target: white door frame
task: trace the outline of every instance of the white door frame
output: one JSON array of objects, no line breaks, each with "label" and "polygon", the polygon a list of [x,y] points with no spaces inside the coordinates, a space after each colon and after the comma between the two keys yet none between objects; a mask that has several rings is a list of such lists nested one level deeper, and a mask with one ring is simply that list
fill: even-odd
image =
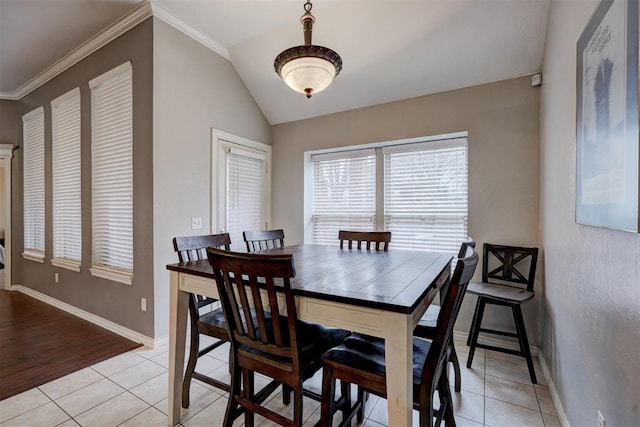
[{"label": "white door frame", "polygon": [[219,202],[220,192],[220,146],[226,142],[228,142],[264,152],[265,154],[267,167],[266,188],[266,204],[265,209],[267,228],[271,226],[271,153],[272,147],[266,144],[258,142],[226,132],[212,128],[211,133],[211,208],[210,234],[215,234],[220,233],[221,225],[221,207]]},{"label": "white door frame", "polygon": [[9,290],[11,286],[11,267],[12,243],[11,232],[12,228],[11,213],[11,178],[12,174],[11,169],[11,160],[13,156],[13,150],[15,146],[11,144],[0,144],[0,159],[2,162],[4,169],[4,194],[5,224],[5,235],[4,286],[4,290]]}]

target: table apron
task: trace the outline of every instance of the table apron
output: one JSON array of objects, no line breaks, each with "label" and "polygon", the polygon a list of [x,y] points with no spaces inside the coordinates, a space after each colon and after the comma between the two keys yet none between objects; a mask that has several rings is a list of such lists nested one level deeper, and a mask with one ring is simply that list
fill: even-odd
[{"label": "table apron", "polygon": [[[304,297],[296,296],[296,304],[299,318],[306,321],[322,324],[327,326],[338,327],[352,331],[379,337],[385,337],[385,321],[384,310],[319,299],[311,297]],[[217,288],[213,279],[181,273],[179,277],[179,287],[181,291],[194,293],[214,298],[218,298]],[[411,321],[414,327],[418,322],[437,293],[437,289],[433,288],[425,295],[411,314]],[[437,280],[437,288],[441,287],[443,282],[448,278],[448,274],[444,274]],[[284,295],[279,295],[279,299],[284,299]],[[281,301],[280,307],[285,308]]]}]

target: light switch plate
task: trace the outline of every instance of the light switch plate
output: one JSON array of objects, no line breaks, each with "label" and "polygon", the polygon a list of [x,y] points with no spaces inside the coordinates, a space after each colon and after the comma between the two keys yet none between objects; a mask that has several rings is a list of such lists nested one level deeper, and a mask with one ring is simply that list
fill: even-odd
[{"label": "light switch plate", "polygon": [[192,217],[192,229],[201,229],[202,227],[202,218],[200,217]]}]

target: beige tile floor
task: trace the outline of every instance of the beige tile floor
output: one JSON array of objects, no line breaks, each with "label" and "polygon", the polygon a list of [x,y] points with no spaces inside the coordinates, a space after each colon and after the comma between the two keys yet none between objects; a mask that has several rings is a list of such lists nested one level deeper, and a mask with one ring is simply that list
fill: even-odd
[{"label": "beige tile floor", "polygon": [[[23,427],[84,426],[108,427],[113,426],[140,427],[167,426],[167,409],[168,355],[166,347],[153,349],[144,348],[131,351],[7,399],[0,401],[0,427],[17,426]],[[472,369],[462,368],[462,392],[453,393],[457,425],[462,427],[491,426],[498,427],[561,426],[537,359],[535,363],[539,384],[531,385],[524,359],[491,351],[477,350]],[[182,411],[182,427],[221,426],[227,400],[221,391],[194,380],[191,391],[191,406]],[[228,347],[222,346],[199,361],[199,370],[221,378],[228,377],[227,355]],[[367,405],[364,427],[379,427],[387,425],[386,400],[372,396]],[[319,418],[319,403],[305,398],[304,412],[307,417],[304,426],[312,426]],[[284,407],[278,392],[267,403],[272,409],[278,408],[285,413],[292,408]],[[466,366],[467,348],[463,342],[456,342],[460,360]],[[320,375],[304,384],[319,391]],[[257,425],[264,426],[271,425],[265,420],[258,420]],[[414,425],[417,425],[417,417],[414,412]]]}]

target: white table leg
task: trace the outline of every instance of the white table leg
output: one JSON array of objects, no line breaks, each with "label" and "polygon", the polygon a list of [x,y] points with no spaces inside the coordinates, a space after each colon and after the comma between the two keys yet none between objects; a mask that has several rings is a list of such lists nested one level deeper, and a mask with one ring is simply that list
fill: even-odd
[{"label": "white table leg", "polygon": [[413,355],[412,316],[398,313],[385,313],[385,347],[388,414],[389,426],[412,426],[413,381],[412,376]]},{"label": "white table leg", "polygon": [[183,378],[186,333],[188,293],[179,290],[179,272],[170,271],[170,315],[169,346],[169,367],[168,372],[169,376],[168,393],[168,425],[172,427],[180,423],[181,409],[181,394]]}]

